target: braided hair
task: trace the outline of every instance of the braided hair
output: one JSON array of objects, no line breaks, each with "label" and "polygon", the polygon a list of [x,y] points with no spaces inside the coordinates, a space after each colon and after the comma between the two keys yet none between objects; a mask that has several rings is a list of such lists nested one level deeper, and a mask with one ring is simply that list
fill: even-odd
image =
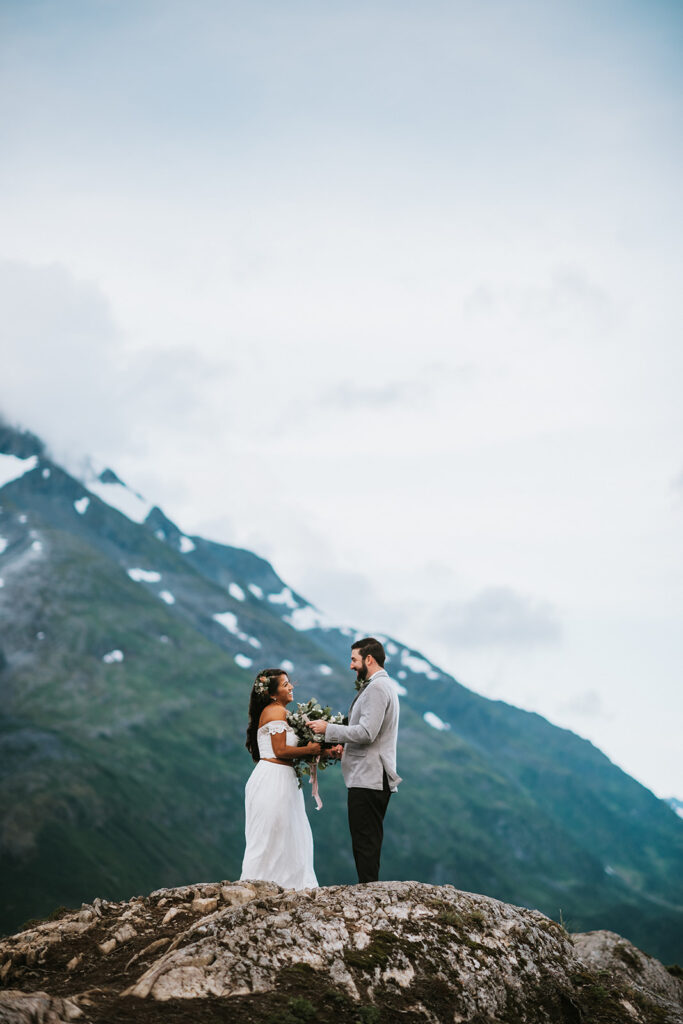
[{"label": "braided hair", "polygon": [[248,722],[245,746],[256,763],[260,760],[257,735],[261,713],[270,703],[278,688],[279,682],[282,676],[287,676],[286,671],[281,668],[270,668],[259,672],[254,682],[250,697],[248,716]]}]

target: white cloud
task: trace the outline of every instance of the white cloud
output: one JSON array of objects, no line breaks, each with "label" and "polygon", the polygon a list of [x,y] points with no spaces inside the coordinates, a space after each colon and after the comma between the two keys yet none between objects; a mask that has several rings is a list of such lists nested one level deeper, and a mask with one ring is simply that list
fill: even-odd
[{"label": "white cloud", "polygon": [[61,453],[84,454],[88,444],[94,442],[109,446],[122,439],[121,384],[116,365],[116,346],[120,340],[109,304],[98,286],[78,280],[61,265],[31,266],[16,262],[0,262],[0,303],[3,307],[2,338],[5,366],[0,387],[0,406],[8,419],[20,423],[43,437]]},{"label": "white cloud", "polygon": [[532,647],[538,645],[554,645],[560,642],[562,635],[561,623],[557,611],[547,602],[537,601],[516,592],[510,587],[491,587],[482,591],[468,601],[451,603],[435,611],[432,627],[435,634],[444,633],[455,648],[459,646],[510,647]]},{"label": "white cloud", "polygon": [[604,699],[596,689],[592,688],[576,693],[568,700],[558,702],[558,712],[565,717],[571,717],[578,720],[588,719],[593,721],[613,717],[612,713],[606,708]]},{"label": "white cloud", "polygon": [[8,421],[34,431],[46,441],[53,454],[76,470],[83,471],[88,456],[96,454],[99,462],[143,456],[150,446],[157,447],[165,431],[178,439],[190,429],[209,432],[216,424],[213,406],[205,404],[208,391],[222,387],[226,367],[191,349],[132,351],[101,287],[90,281],[79,280],[66,267],[56,264],[40,266],[4,260],[0,265],[0,303],[3,307],[2,336],[5,370],[0,381],[0,408]]}]

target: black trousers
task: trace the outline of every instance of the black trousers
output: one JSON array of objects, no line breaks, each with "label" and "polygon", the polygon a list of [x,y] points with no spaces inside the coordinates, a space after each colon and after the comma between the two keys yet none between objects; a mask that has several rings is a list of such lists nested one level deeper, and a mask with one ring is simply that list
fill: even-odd
[{"label": "black trousers", "polygon": [[353,851],[359,882],[378,881],[381,849],[383,837],[383,821],[391,794],[387,776],[385,771],[383,777],[383,787],[381,791],[355,787],[348,790],[348,817]]}]

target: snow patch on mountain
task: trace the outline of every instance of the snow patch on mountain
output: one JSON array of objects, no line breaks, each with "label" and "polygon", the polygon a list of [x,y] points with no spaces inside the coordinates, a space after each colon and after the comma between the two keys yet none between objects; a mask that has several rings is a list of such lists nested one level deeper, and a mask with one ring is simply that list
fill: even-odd
[{"label": "snow patch on mountain", "polygon": [[196,546],[194,542],[187,536],[181,535],[179,541],[180,549],[181,553],[186,554],[191,552],[195,550]]},{"label": "snow patch on mountain", "polygon": [[10,542],[5,538],[0,536],[0,555],[4,553],[8,546]]},{"label": "snow patch on mountain", "polygon": [[304,631],[316,628],[321,628],[330,624],[326,617],[312,606],[308,605],[300,608],[297,607],[290,615],[284,617],[284,621],[291,625],[296,631]]},{"label": "snow patch on mountain", "polygon": [[169,590],[164,590],[159,593],[159,596],[166,604],[171,605],[175,604],[176,598]]},{"label": "snow patch on mountain", "polygon": [[401,653],[401,663],[412,672],[418,674],[425,674],[429,679],[434,680],[439,678],[439,674],[434,670],[429,662],[412,654],[405,648]]},{"label": "snow patch on mountain", "polygon": [[261,600],[264,596],[262,588],[255,584],[251,583],[248,586],[249,591],[258,599]]},{"label": "snow patch on mountain", "polygon": [[212,618],[231,633],[236,635],[239,633],[237,616],[231,612],[225,612],[223,613],[218,613],[213,615]]},{"label": "snow patch on mountain", "polygon": [[160,572],[149,570],[145,570],[141,568],[132,568],[127,570],[128,575],[134,582],[142,582],[155,583],[160,581],[162,577]]},{"label": "snow patch on mountain", "polygon": [[88,490],[107,504],[116,509],[128,518],[139,524],[144,523],[153,506],[140,495],[133,491],[120,481],[103,482],[100,478],[87,483]]},{"label": "snow patch on mountain", "polygon": [[274,604],[282,604],[291,609],[296,609],[299,607],[297,602],[294,599],[291,589],[289,587],[285,587],[279,594],[272,594],[268,595],[268,601]]},{"label": "snow patch on mountain", "polygon": [[124,661],[124,655],[122,651],[118,649],[114,649],[103,656],[102,660],[105,664],[109,664],[120,663]]},{"label": "snow patch on mountain", "polygon": [[288,673],[294,670],[294,664],[291,660],[287,659],[283,659],[280,663],[282,670]]},{"label": "snow patch on mountain", "polygon": [[228,590],[231,596],[237,600],[242,602],[246,600],[246,596],[244,591],[236,582],[231,582],[229,585]]},{"label": "snow patch on mountain", "polygon": [[38,456],[34,455],[26,459],[22,459],[16,456],[2,453],[0,456],[0,487],[4,486],[8,483],[21,477],[36,468],[38,464]]},{"label": "snow patch on mountain", "polygon": [[683,801],[678,799],[674,797],[670,797],[665,801],[679,817],[683,818]]},{"label": "snow patch on mountain", "polygon": [[234,656],[235,661],[241,668],[249,668],[253,664],[252,659],[243,654],[239,653]]},{"label": "snow patch on mountain", "polygon": [[424,713],[423,718],[426,723],[433,728],[440,731],[450,730],[451,726],[440,719],[435,713],[429,711]]},{"label": "snow patch on mountain", "polygon": [[395,680],[390,677],[390,681],[394,687],[396,691],[399,696],[407,696],[408,690],[403,686]]},{"label": "snow patch on mountain", "polygon": [[233,612],[227,612],[214,614],[212,618],[232,634],[236,636],[241,640],[248,643],[253,647],[258,649],[262,646],[261,642],[258,638],[251,636],[240,630],[237,617]]},{"label": "snow patch on mountain", "polygon": [[89,496],[83,496],[83,497],[74,501],[74,507],[77,513],[81,515],[84,515],[88,508],[91,500]]},{"label": "snow patch on mountain", "polygon": [[332,674],[332,668],[325,664],[321,664],[318,666],[319,672],[323,675],[328,676]]}]

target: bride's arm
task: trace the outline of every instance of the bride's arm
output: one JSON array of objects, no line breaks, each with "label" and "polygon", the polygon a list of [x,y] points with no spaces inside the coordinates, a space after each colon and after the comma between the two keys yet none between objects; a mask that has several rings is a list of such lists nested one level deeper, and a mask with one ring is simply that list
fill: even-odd
[{"label": "bride's arm", "polygon": [[283,731],[271,733],[271,739],[274,755],[279,759],[292,759],[307,756],[313,756],[319,754],[321,750],[321,744],[316,742],[307,744],[302,746],[288,746],[286,742],[287,732]]},{"label": "bride's arm", "polygon": [[[288,746],[286,741],[287,731],[283,728],[277,731],[272,731],[270,735],[274,755],[278,759],[293,759],[308,756],[314,756],[320,753],[322,744],[315,742],[301,746]],[[274,722],[286,723],[286,711],[281,708],[267,708],[262,715],[261,726]]]}]

